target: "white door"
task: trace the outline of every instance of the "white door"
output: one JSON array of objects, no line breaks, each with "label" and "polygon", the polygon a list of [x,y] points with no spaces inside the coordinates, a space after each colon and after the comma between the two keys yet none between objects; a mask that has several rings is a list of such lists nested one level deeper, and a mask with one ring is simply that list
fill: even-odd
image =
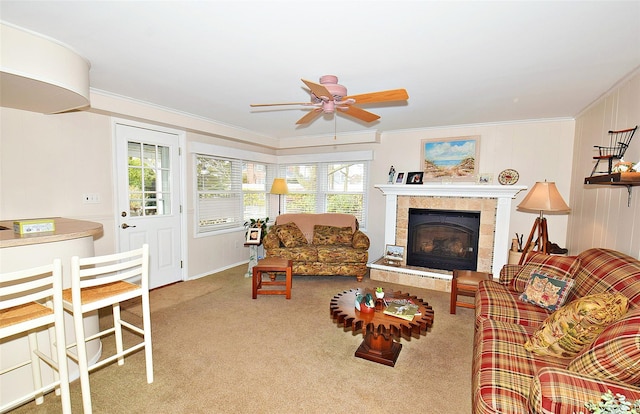
[{"label": "white door", "polygon": [[181,243],[180,179],[179,136],[174,133],[115,123],[117,179],[117,202],[118,208],[116,220],[120,252],[138,248],[144,243],[148,243],[150,247],[150,287],[154,288],[182,280]]}]

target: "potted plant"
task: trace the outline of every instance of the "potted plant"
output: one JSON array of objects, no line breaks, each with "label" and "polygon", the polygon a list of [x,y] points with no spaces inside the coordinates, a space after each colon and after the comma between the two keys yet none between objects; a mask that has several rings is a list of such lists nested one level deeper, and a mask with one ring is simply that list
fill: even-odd
[{"label": "potted plant", "polygon": [[266,218],[262,219],[263,218],[258,218],[256,219],[252,218],[244,223],[245,233],[245,238],[250,228],[261,228],[260,239],[260,243],[267,231],[267,223],[269,219],[267,216]]},{"label": "potted plant", "polygon": [[384,291],[382,287],[376,287],[375,292],[376,297],[380,299],[384,298]]},{"label": "potted plant", "polygon": [[597,403],[591,402],[587,402],[584,407],[588,409],[588,413],[599,414],[640,414],[640,400],[630,401],[632,400],[627,400],[625,396],[621,394],[614,394],[609,390],[601,396],[601,400]]}]

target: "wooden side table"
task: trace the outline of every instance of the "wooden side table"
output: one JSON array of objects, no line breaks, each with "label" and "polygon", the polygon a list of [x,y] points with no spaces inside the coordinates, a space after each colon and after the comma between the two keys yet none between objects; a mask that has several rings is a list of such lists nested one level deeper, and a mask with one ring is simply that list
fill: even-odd
[{"label": "wooden side table", "polygon": [[[291,298],[292,276],[292,261],[287,259],[273,257],[258,260],[256,265],[253,266],[252,273],[253,278],[252,283],[252,298],[256,299],[258,294],[263,295],[285,295],[287,300]],[[286,281],[276,281],[276,273],[285,273]],[[284,286],[285,290],[266,289],[262,289],[263,286]],[[263,280],[263,273],[269,273],[269,280]]]},{"label": "wooden side table", "polygon": [[492,274],[488,273],[468,270],[454,270],[451,287],[450,306],[450,314],[456,314],[456,307],[459,306],[467,308],[476,308],[473,303],[458,301],[458,295],[467,296],[474,296],[478,289],[478,285],[481,280],[488,280],[492,279]]}]

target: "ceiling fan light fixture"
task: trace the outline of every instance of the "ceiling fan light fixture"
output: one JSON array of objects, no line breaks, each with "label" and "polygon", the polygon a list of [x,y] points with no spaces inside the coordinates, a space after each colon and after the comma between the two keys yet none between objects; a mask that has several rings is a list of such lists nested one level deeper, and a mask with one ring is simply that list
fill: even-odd
[{"label": "ceiling fan light fixture", "polygon": [[296,125],[300,125],[310,123],[319,117],[321,113],[330,114],[334,114],[338,108],[340,113],[364,122],[372,122],[377,120],[381,117],[357,106],[359,104],[368,104],[398,101],[405,101],[409,98],[405,89],[396,89],[348,96],[346,87],[338,84],[338,77],[334,75],[325,75],[320,77],[320,84],[303,79],[301,79],[310,91],[310,103],[251,104],[252,107],[259,106],[267,106],[292,105],[296,104],[314,107],[310,111],[296,122]]},{"label": "ceiling fan light fixture", "polygon": [[334,75],[325,75],[321,76],[319,80],[321,85],[323,85],[330,93],[334,100],[339,100],[347,95],[347,89],[345,86],[338,84],[338,77]]},{"label": "ceiling fan light fixture", "polygon": [[325,113],[331,113],[335,112],[335,101],[326,101],[322,106],[322,111]]}]

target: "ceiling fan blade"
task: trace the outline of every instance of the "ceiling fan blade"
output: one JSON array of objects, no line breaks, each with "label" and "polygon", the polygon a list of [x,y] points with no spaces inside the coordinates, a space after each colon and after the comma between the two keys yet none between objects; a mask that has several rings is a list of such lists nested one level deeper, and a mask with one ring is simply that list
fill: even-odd
[{"label": "ceiling fan blade", "polygon": [[340,112],[366,122],[372,122],[380,118],[380,116],[360,108],[355,106],[348,106],[346,107],[339,107]]},{"label": "ceiling fan blade", "polygon": [[406,100],[409,98],[406,89],[395,89],[393,90],[389,90],[377,92],[349,96],[342,98],[343,101],[349,99],[354,99],[356,104],[378,103],[385,102]]},{"label": "ceiling fan blade", "polygon": [[313,121],[322,113],[322,108],[318,108],[311,111],[298,120],[296,123],[298,125],[309,123]]},{"label": "ceiling fan blade", "polygon": [[330,100],[334,100],[331,93],[325,86],[303,79],[300,80],[307,85],[314,95],[315,95],[319,98],[324,96]]},{"label": "ceiling fan blade", "polygon": [[250,104],[250,107],[256,107],[275,106],[296,105],[304,105],[308,106],[309,105],[313,105],[312,103],[308,102],[290,102],[286,103],[277,103],[257,104]]}]

